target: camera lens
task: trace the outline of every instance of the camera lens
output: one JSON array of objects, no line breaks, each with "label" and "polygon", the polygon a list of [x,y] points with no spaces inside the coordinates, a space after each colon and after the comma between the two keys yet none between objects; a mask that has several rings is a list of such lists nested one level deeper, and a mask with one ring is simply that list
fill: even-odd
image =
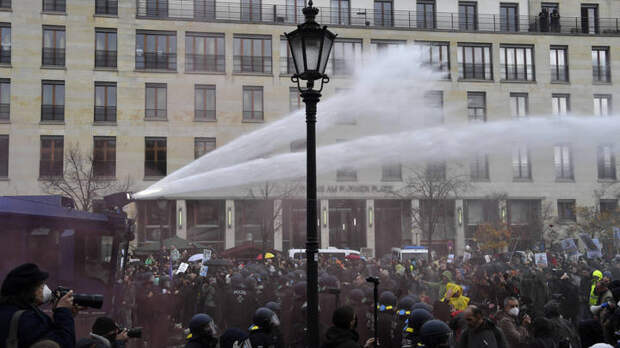
[{"label": "camera lens", "polygon": [[73,302],[74,304],[80,306],[92,308],[99,309],[101,308],[103,304],[104,296],[99,294],[92,294],[94,295],[86,294],[75,294]]}]

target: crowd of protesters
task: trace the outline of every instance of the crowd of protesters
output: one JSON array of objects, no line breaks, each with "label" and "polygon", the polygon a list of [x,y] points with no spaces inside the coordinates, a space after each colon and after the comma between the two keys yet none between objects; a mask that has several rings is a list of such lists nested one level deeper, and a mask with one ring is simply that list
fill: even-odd
[{"label": "crowd of protesters", "polygon": [[[513,348],[530,347],[553,348],[619,347],[620,323],[620,258],[598,259],[572,258],[559,254],[548,254],[548,263],[543,267],[523,253],[485,257],[475,255],[464,262],[462,258],[440,258],[429,263],[425,258],[400,261],[387,257],[369,260],[321,256],[319,260],[319,327],[323,347],[356,347],[377,345],[383,347],[492,347]],[[122,342],[127,339],[120,328],[143,327],[142,339],[129,339],[128,344],[134,347],[167,347],[176,346],[201,347],[306,347],[306,285],[304,260],[289,258],[276,252],[263,254],[251,259],[221,260],[215,253],[205,268],[201,262],[187,262],[191,253],[171,248],[136,259],[126,265],[124,276],[115,286],[112,310],[104,327],[112,342],[118,334]],[[0,340],[4,342],[10,318],[6,309],[12,296],[5,296],[5,283],[10,282],[8,275],[3,284],[0,302]],[[378,304],[374,302],[373,284],[367,281],[368,276],[379,280]],[[376,343],[374,311],[376,304],[378,308]],[[190,264],[184,272],[177,271],[182,262]]]}]

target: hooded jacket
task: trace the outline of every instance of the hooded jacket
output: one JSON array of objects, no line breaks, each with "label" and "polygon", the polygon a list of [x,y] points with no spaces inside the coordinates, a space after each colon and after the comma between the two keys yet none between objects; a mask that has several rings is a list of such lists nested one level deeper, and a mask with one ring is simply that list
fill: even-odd
[{"label": "hooded jacket", "polygon": [[490,348],[509,348],[505,337],[500,329],[498,329],[494,323],[488,319],[484,319],[480,326],[473,329],[469,328],[465,329],[461,335],[456,348],[477,348],[481,347]]},{"label": "hooded jacket", "polygon": [[320,348],[359,348],[363,347],[358,343],[359,336],[358,333],[353,330],[349,330],[333,326],[327,330],[326,335],[326,339]]},{"label": "hooded jacket", "polygon": [[462,287],[454,283],[450,282],[446,286],[446,293],[441,300],[443,302],[445,301],[447,292],[450,290],[452,291],[452,296],[448,300],[454,309],[454,311],[462,311],[466,309],[470,301],[469,297],[464,296]]}]

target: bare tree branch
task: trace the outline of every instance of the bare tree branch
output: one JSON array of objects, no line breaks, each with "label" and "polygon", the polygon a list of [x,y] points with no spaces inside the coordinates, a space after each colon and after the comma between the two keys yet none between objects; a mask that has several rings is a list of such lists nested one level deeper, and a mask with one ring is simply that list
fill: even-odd
[{"label": "bare tree branch", "polygon": [[43,191],[49,194],[60,194],[68,197],[74,200],[78,209],[86,211],[91,211],[93,207],[93,201],[102,198],[106,195],[117,192],[129,191],[133,183],[129,176],[120,181],[115,179],[96,177],[94,169],[94,158],[92,154],[84,154],[80,148],[78,143],[67,150],[64,163],[62,176],[44,178],[41,183]]}]

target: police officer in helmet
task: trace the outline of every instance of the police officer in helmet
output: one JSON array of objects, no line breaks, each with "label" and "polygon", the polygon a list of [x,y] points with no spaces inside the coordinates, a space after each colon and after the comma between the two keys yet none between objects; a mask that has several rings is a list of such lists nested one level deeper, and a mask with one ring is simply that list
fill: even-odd
[{"label": "police officer in helmet", "polygon": [[190,334],[187,336],[188,341],[184,348],[213,348],[217,347],[218,341],[217,336],[217,329],[214,321],[208,314],[200,313],[193,316],[189,323]]},{"label": "police officer in helmet", "polygon": [[450,348],[451,336],[452,332],[448,325],[442,321],[434,319],[426,322],[420,329],[420,338],[424,348]]},{"label": "police officer in helmet", "polygon": [[279,331],[280,322],[278,317],[270,308],[262,307],[257,309],[253,317],[253,323],[249,330],[250,331],[249,336],[244,345],[246,348],[285,348]]}]

